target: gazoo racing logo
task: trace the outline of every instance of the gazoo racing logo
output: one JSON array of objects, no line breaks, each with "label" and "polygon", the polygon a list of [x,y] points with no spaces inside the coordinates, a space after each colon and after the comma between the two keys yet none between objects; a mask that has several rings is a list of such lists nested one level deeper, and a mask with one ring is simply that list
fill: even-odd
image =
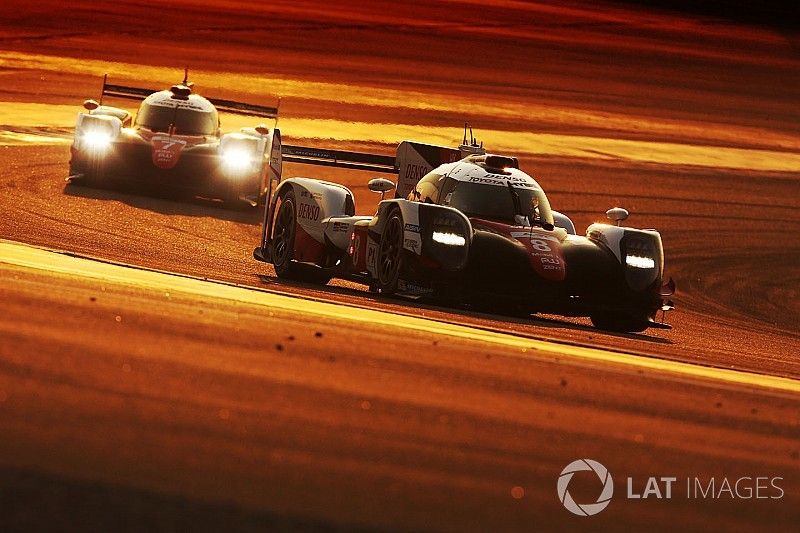
[{"label": "gazoo racing logo", "polygon": [[[580,459],[574,461],[565,467],[560,474],[557,483],[557,491],[559,499],[566,509],[579,516],[590,516],[598,514],[608,506],[613,495],[614,488],[613,479],[604,465],[591,459]],[[602,491],[595,502],[580,504],[575,502],[568,490],[568,486],[575,473],[582,471],[591,471],[595,473],[602,484]]]}]

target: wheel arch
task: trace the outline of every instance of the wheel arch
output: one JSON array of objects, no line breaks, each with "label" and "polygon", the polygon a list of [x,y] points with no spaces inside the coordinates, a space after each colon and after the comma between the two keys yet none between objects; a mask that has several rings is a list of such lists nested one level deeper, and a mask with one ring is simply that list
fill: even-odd
[{"label": "wheel arch", "polygon": [[[404,199],[383,200],[379,205],[378,212],[370,225],[370,237],[377,241],[382,233],[389,214],[394,208],[400,210],[404,226],[404,241],[403,248],[411,254],[434,260],[447,270],[460,270],[465,266],[468,259],[473,233],[472,225],[467,217],[460,211],[451,207],[411,201]],[[433,242],[432,236],[438,224],[444,224],[452,228],[460,228],[456,231],[464,236],[465,244],[458,249]],[[437,219],[445,221],[437,223]]]}]

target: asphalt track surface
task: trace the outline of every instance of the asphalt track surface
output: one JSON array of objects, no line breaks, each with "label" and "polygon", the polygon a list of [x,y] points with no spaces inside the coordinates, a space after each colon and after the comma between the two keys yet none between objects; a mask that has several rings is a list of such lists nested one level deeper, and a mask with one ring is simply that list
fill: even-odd
[{"label": "asphalt track surface", "polygon": [[[332,13],[307,2],[253,8],[186,1],[184,9],[160,6],[159,18],[133,4],[92,15],[80,6],[7,4],[2,7],[0,178],[0,238],[180,275],[225,282],[221,285],[146,272],[81,261],[26,248],[27,261],[11,260],[11,245],[1,244],[0,497],[4,525],[14,528],[329,529],[530,530],[588,528],[791,529],[800,521],[800,413],[798,395],[800,214],[797,37],[772,31],[609,6],[601,10],[498,2],[481,9],[468,2],[364,8],[353,2]],[[266,103],[282,93],[283,135],[293,143],[391,152],[390,141],[405,138],[451,143],[459,141],[458,123],[468,117],[489,144],[515,151],[544,186],[554,206],[572,216],[580,230],[614,204],[631,209],[631,224],[661,230],[667,254],[667,272],[679,282],[672,331],[619,336],[596,331],[586,321],[544,317],[519,318],[374,297],[357,285],[309,286],[282,282],[249,255],[258,237],[258,213],[224,211],[210,202],[153,198],[137,190],[93,190],[64,185],[70,128],[79,102],[97,92],[97,73],[108,69],[122,81],[162,85],[187,62],[215,95]],[[781,476],[785,495],[781,500],[625,500],[624,479],[673,475],[682,478]],[[618,484],[611,506],[595,518],[575,518],[558,503],[555,481],[564,465],[583,456],[601,461]],[[333,178],[352,187],[360,214],[375,209],[363,174],[287,165],[287,173]],[[577,501],[596,498],[597,486],[570,486]],[[187,283],[211,287],[202,291],[181,289]],[[494,23],[475,25],[477,13]]]}]

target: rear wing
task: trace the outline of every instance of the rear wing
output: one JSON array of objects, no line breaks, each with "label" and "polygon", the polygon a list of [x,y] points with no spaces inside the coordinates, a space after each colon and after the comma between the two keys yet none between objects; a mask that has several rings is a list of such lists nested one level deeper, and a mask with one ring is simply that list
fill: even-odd
[{"label": "rear wing", "polygon": [[463,145],[458,148],[452,148],[409,141],[403,141],[397,146],[396,157],[358,152],[283,145],[281,151],[283,162],[289,162],[392,174],[398,174],[396,197],[401,198],[406,197],[422,177],[441,164],[458,161],[470,153],[475,153],[476,148]]},{"label": "rear wing", "polygon": [[[279,111],[279,106],[273,107],[256,105],[224,99],[207,98],[216,108],[220,112],[277,119]],[[151,89],[136,87],[113,84],[107,82],[108,75],[104,75],[100,103],[105,96],[128,99],[141,100],[158,91]]]},{"label": "rear wing", "polygon": [[389,156],[348,151],[315,148],[287,145],[283,145],[282,150],[283,161],[288,162],[334,167],[394,174],[398,173],[395,157]]},{"label": "rear wing", "polygon": [[396,198],[405,198],[413,190],[420,179],[440,165],[460,160],[468,154],[463,154],[461,149],[420,143],[411,141],[403,141],[398,146],[396,159],[398,163],[398,180],[396,188]]}]

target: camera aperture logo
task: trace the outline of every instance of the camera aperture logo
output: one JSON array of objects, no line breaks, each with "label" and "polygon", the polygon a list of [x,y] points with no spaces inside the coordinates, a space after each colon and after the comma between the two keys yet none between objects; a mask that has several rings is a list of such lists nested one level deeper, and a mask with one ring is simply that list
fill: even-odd
[{"label": "camera aperture logo", "polygon": [[[626,493],[622,496],[629,503],[651,499],[669,501],[679,497],[694,501],[738,500],[744,502],[752,500],[782,500],[786,494],[782,484],[784,477],[771,475],[748,475],[737,477],[708,477],[688,476],[682,479],[675,475],[665,476],[650,476],[635,478],[629,475],[626,479]],[[578,459],[567,465],[560,473],[557,483],[557,492],[560,501],[567,510],[576,515],[585,517],[595,515],[601,512],[609,505],[614,493],[614,484],[611,474],[603,464],[591,459]],[[595,502],[583,503],[576,502],[568,490],[574,474],[580,472],[594,472],[603,487]]]},{"label": "camera aperture logo", "polygon": [[[613,495],[614,485],[612,477],[605,466],[598,462],[591,459],[580,459],[572,462],[564,468],[558,478],[557,489],[559,499],[566,509],[578,516],[590,516],[598,514],[606,508],[610,502]],[[574,501],[568,490],[568,486],[574,474],[580,471],[594,471],[603,486],[602,490],[596,502],[580,504]]]}]

